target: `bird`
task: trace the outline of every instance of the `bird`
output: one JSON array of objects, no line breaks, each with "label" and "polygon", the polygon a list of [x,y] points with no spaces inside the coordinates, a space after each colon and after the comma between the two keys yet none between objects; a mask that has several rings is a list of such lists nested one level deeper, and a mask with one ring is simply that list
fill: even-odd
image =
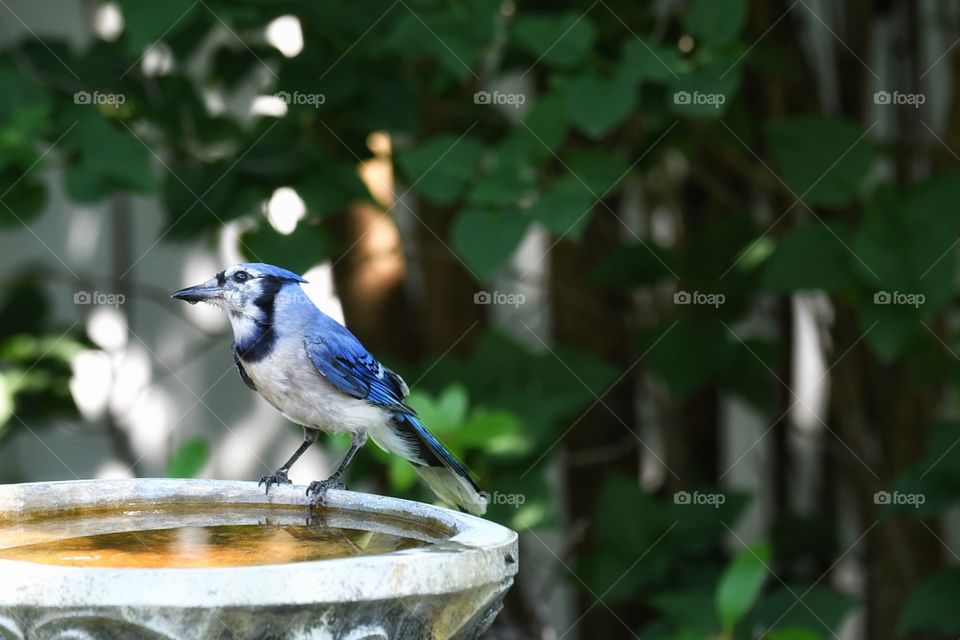
[{"label": "bird", "polygon": [[285,463],[259,480],[268,494],[272,485],[291,484],[287,472],[318,438],[320,432],[350,434],[350,447],[330,477],[309,483],[306,492],[313,506],[323,503],[328,490],[345,488],[343,477],[358,450],[371,438],[377,446],[410,462],[418,475],[442,501],[472,515],[484,515],[488,499],[463,464],[421,423],[416,411],[405,402],[410,390],[403,378],[380,363],[346,327],[324,313],[311,301],[301,286],[308,282],[290,270],[264,263],[240,263],[222,270],[203,283],[176,291],[170,297],[193,304],[204,302],[225,310],[233,332],[232,354],[235,367],[242,381],[292,422],[303,427],[304,441]]}]

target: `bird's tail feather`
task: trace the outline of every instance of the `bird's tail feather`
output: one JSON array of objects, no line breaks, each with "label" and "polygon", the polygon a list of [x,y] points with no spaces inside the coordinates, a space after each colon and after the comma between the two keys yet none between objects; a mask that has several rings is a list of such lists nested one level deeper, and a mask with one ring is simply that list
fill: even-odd
[{"label": "bird's tail feather", "polygon": [[404,413],[397,413],[392,422],[394,433],[402,441],[403,447],[390,446],[384,447],[404,457],[413,464],[417,473],[436,495],[444,501],[474,515],[484,515],[487,505],[487,500],[467,470],[414,416]]}]

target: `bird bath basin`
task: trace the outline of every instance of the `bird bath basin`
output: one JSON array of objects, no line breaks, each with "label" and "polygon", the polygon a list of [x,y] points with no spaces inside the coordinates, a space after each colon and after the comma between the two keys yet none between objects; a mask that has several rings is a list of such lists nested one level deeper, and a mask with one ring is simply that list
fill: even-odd
[{"label": "bird bath basin", "polygon": [[426,504],[346,491],[329,491],[326,508],[309,513],[303,487],[275,486],[268,497],[255,483],[196,480],[140,480],[56,482],[0,486],[0,640],[238,639],[242,638],[331,640],[477,638],[492,622],[517,570],[517,537],[514,532],[484,520]]}]

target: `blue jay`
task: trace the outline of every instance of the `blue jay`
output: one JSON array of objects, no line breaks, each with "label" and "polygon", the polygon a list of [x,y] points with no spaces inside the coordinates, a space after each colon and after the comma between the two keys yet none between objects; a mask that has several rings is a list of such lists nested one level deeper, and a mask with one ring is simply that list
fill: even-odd
[{"label": "blue jay", "polygon": [[350,434],[352,444],[335,471],[328,479],[312,482],[306,491],[316,505],[330,488],[343,488],[343,473],[369,436],[378,446],[411,462],[418,474],[440,499],[474,515],[483,515],[487,501],[466,469],[419,421],[416,412],[403,401],[410,391],[401,377],[378,362],[349,330],[319,310],[302,290],[303,278],[285,269],[262,263],[245,263],[231,266],[204,283],[174,292],[171,297],[194,304],[205,301],[227,312],[234,336],[233,359],[241,379],[291,421],[304,427],[304,441],[285,464],[261,478],[260,485],[289,484],[288,470],[317,439],[319,431]]}]

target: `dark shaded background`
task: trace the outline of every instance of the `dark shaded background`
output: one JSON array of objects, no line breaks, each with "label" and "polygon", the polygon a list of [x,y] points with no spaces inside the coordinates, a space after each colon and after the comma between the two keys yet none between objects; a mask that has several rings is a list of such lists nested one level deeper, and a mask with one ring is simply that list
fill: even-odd
[{"label": "dark shaded background", "polygon": [[[47,424],[108,433],[111,458],[140,474],[136,437],[111,412],[83,421],[74,407],[86,398],[76,358],[108,349],[78,323],[104,305],[128,320],[137,301],[182,313],[163,299],[186,278],[179,269],[149,275],[155,285],[138,285],[146,253],[199,246],[222,261],[225,230],[241,255],[298,270],[328,263],[348,327],[415,386],[413,405],[492,492],[490,517],[522,531],[521,575],[490,638],[954,638],[960,631],[960,577],[954,503],[960,495],[956,270],[960,191],[959,2],[698,0],[688,2],[310,1],[124,0],[114,5],[52,1],[29,12],[75,15],[87,36],[65,40],[0,1],[0,242],[7,254],[0,277],[0,452],[19,438],[45,457]],[[111,239],[98,271],[88,274],[54,248],[80,210],[99,210]],[[408,467],[369,448],[352,471],[355,485],[427,500]],[[170,475],[201,474],[216,440],[180,437],[165,457]],[[153,370],[173,375],[194,356],[226,358],[227,335],[220,329],[173,363],[151,351]],[[148,243],[136,240],[143,202],[158,202],[165,222]],[[298,18],[303,50],[280,52],[297,28],[269,37],[265,28],[281,15]],[[124,296],[78,301],[68,314],[52,312],[64,290]],[[304,206],[302,220],[273,200],[281,186],[293,189]],[[0,471],[0,481],[38,480],[26,461]]]}]

